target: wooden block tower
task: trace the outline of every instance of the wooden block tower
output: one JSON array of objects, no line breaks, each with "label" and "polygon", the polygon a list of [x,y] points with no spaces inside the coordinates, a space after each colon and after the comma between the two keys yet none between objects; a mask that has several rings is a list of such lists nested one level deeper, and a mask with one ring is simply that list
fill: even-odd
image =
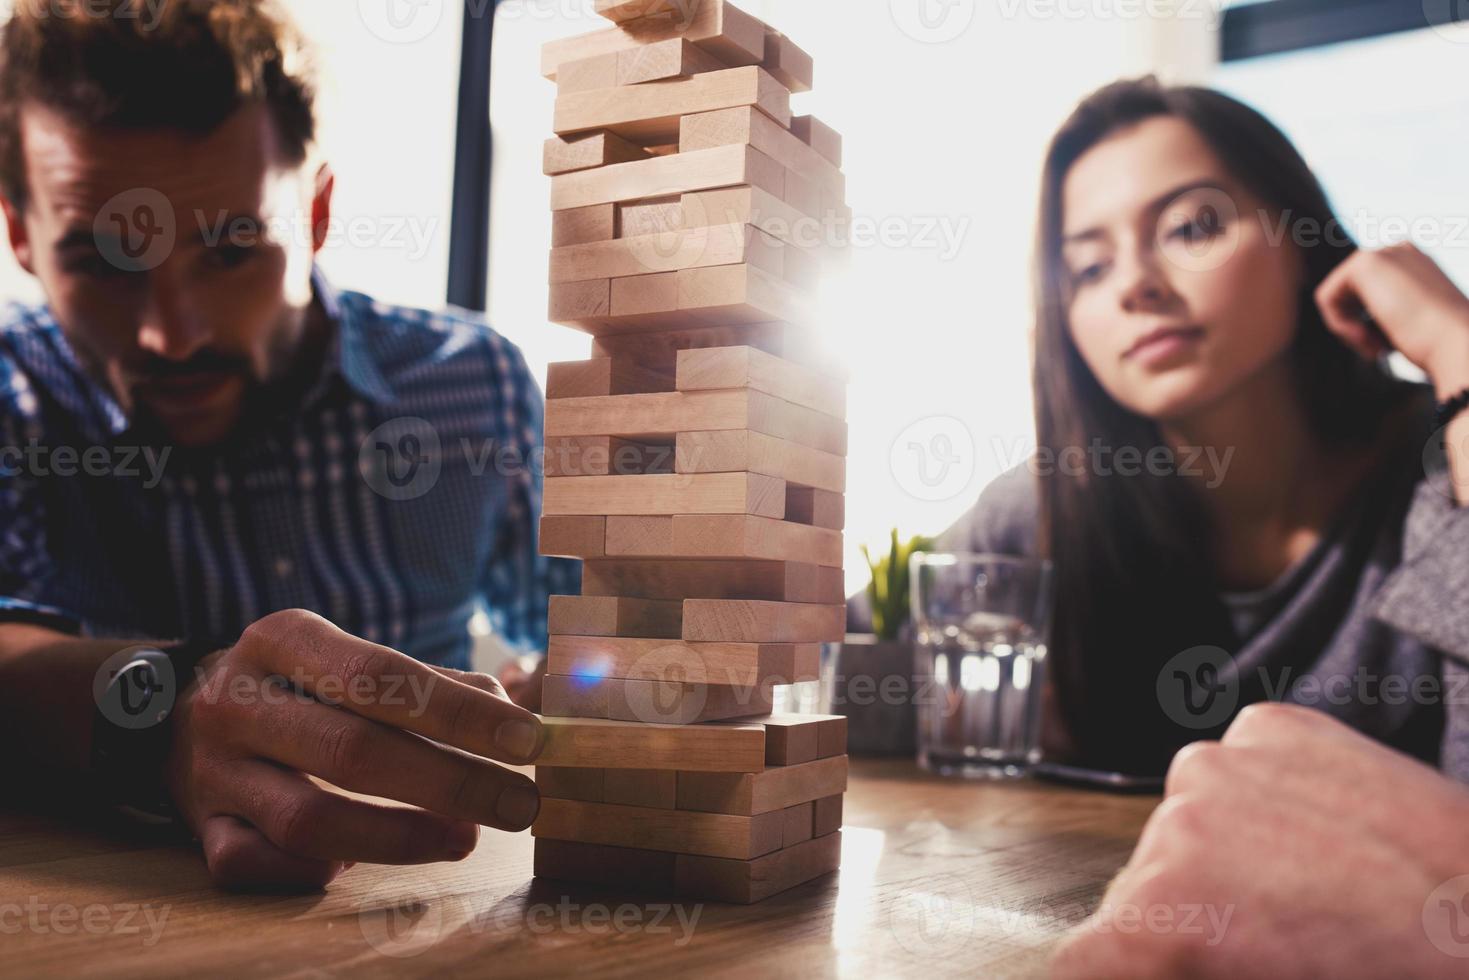
[{"label": "wooden block tower", "polygon": [[613,883],[713,900],[753,902],[837,869],[847,771],[845,718],[771,714],[777,685],[817,679],[820,643],[842,639],[846,387],[812,342],[811,292],[847,221],[840,136],[811,116],[792,117],[791,94],[811,89],[813,61],[793,41],[723,0],[596,0],[596,9],[616,26],[545,45],[542,73],[557,84],[554,132],[544,151],[553,211],[549,317],[593,336],[592,359],[551,365],[547,387],[543,553],[584,560],[583,595],[553,597],[543,708],[549,737],[536,774],[544,802],[535,826],[537,875]]}]

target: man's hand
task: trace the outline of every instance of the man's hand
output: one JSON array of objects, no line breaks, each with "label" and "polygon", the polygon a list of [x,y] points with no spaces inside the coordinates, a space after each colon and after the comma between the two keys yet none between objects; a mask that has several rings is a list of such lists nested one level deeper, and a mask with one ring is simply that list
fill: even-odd
[{"label": "man's hand", "polygon": [[515,703],[531,711],[541,711],[543,687],[546,670],[546,661],[543,656],[532,669],[527,670],[525,665],[519,660],[513,660],[502,669],[500,680],[509,698]]},{"label": "man's hand", "polygon": [[[239,888],[320,888],[352,862],[406,864],[463,859],[476,847],[479,824],[516,832],[531,825],[540,802],[533,780],[485,760],[527,764],[541,752],[542,729],[535,715],[511,703],[493,678],[428,667],[403,654],[349,635],[314,613],[294,609],[269,615],[248,628],[234,647],[206,659],[198,682],[186,692],[175,714],[175,739],[167,775],[176,804],[202,841],[210,872],[220,885]],[[307,777],[359,794],[399,801],[410,807],[393,807],[350,798]]]},{"label": "man's hand", "polygon": [[1199,742],[1180,751],[1168,774],[1166,797],[1147,825],[1132,858],[1108,890],[1100,910],[1066,939],[1053,962],[1055,976],[1067,978],[1293,978],[1464,977],[1469,970],[1469,914],[1469,880],[1452,881],[1469,873],[1469,791],[1420,763],[1379,745],[1318,711],[1269,703],[1248,707],[1219,742]]}]

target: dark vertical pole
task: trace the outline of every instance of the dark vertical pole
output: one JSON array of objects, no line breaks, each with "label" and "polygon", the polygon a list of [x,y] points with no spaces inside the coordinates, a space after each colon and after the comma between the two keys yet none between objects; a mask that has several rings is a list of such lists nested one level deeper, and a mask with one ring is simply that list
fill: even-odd
[{"label": "dark vertical pole", "polygon": [[486,308],[488,284],[490,181],[492,162],[492,143],[489,113],[493,25],[497,0],[465,0],[464,8],[453,183],[447,299],[450,304],[481,312]]}]

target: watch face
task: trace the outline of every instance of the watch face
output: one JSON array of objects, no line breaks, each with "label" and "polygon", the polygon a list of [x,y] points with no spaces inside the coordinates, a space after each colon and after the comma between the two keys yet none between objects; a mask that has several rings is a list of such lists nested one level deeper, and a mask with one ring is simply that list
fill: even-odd
[{"label": "watch face", "polygon": [[93,694],[99,710],[107,721],[120,728],[141,731],[164,722],[172,712],[179,691],[171,659],[157,648],[140,646],[118,651],[105,662],[94,677]]}]

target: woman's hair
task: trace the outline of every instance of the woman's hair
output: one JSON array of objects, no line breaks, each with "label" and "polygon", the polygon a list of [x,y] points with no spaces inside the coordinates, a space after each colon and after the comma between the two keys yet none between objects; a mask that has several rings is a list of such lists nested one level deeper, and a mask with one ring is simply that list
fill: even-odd
[{"label": "woman's hair", "polygon": [[[1201,730],[1177,723],[1160,696],[1159,671],[1176,655],[1205,645],[1233,649],[1234,637],[1213,576],[1206,516],[1201,503],[1180,478],[1168,475],[1102,476],[1079,467],[1051,467],[1039,472],[1041,549],[1055,563],[1057,591],[1049,648],[1058,709],[1071,741],[1086,764],[1135,772],[1162,772],[1177,749],[1193,739],[1218,735],[1219,728]],[[1313,301],[1315,287],[1356,248],[1331,211],[1323,189],[1290,141],[1260,113],[1224,95],[1204,88],[1166,86],[1148,78],[1111,84],[1083,101],[1050,144],[1043,172],[1034,285],[1037,316],[1035,376],[1037,445],[1054,461],[1065,447],[1136,447],[1144,454],[1164,444],[1155,423],[1126,409],[1106,393],[1081,357],[1068,328],[1069,278],[1061,252],[1063,184],[1072,165],[1094,145],[1144,120],[1168,116],[1191,124],[1238,182],[1262,201],[1271,220],[1316,231],[1308,245],[1297,241],[1304,271],[1296,336],[1289,354],[1310,423],[1323,444],[1341,446],[1370,441],[1396,387],[1387,369],[1364,361],[1328,331]],[[1240,692],[1241,703],[1261,698],[1246,682]],[[1241,215],[1241,220],[1266,220],[1265,216]],[[1301,650],[1302,664],[1316,652]]]}]

